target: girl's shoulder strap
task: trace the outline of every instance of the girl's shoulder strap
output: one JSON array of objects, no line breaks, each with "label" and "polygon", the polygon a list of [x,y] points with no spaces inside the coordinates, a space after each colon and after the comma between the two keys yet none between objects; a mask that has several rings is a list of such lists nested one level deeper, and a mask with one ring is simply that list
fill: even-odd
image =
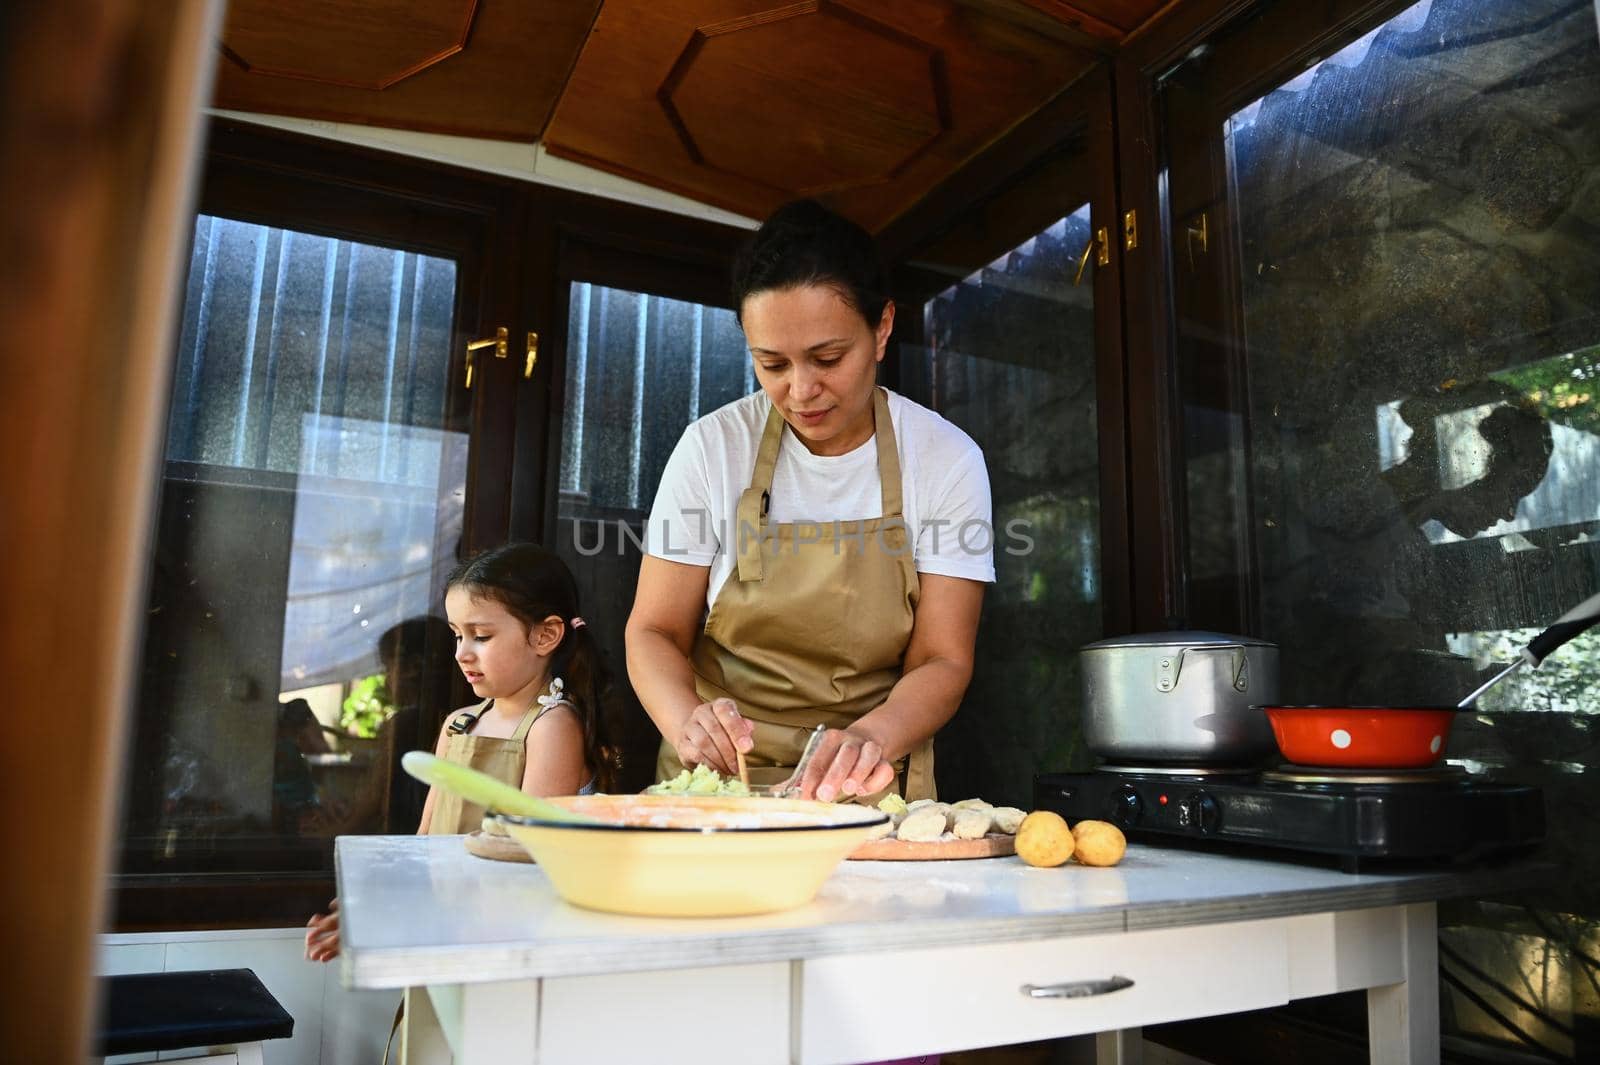
[{"label": "girl's shoulder strap", "polygon": [[578,714],[578,706],[568,698],[564,697],[545,705],[536,705],[520,722],[514,738],[521,740],[526,738],[528,732],[535,723],[549,711],[564,706]]},{"label": "girl's shoulder strap", "polygon": [[493,706],[493,699],[485,699],[476,709],[459,711],[452,717],[447,726],[447,731],[453,735],[467,735],[471,733],[481,715]]}]

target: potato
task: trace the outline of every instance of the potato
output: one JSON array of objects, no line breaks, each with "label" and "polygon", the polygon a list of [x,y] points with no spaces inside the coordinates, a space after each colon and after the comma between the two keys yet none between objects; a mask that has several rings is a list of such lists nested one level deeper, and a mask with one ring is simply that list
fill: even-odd
[{"label": "potato", "polygon": [[923,842],[938,840],[946,830],[946,816],[944,811],[931,807],[926,807],[909,813],[897,828],[897,838],[908,841]]},{"label": "potato", "polygon": [[1035,811],[1025,816],[1016,833],[1016,853],[1027,864],[1038,867],[1052,867],[1061,865],[1074,855],[1075,843],[1074,837],[1065,820],[1052,811]]},{"label": "potato", "polygon": [[1022,821],[1026,815],[1024,811],[1013,807],[997,807],[988,811],[993,822],[992,831],[1008,834],[1015,835]]},{"label": "potato", "polygon": [[991,827],[992,819],[987,810],[973,809],[955,810],[951,830],[958,839],[980,839],[987,835]]},{"label": "potato", "polygon": [[1126,851],[1126,838],[1118,827],[1108,822],[1093,820],[1083,820],[1073,826],[1074,850],[1073,857],[1081,864],[1089,866],[1113,866],[1120,862]]}]

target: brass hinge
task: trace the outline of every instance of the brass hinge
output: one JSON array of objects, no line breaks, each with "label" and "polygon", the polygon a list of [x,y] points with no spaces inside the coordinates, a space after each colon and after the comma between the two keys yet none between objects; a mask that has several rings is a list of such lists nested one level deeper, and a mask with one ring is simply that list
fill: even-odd
[{"label": "brass hinge", "polygon": [[1129,251],[1136,249],[1138,245],[1136,210],[1130,210],[1124,213],[1123,224],[1123,230],[1125,249]]},{"label": "brass hinge", "polygon": [[539,336],[537,332],[529,331],[527,335],[527,339],[524,378],[528,379],[532,377],[538,361],[538,348]]}]

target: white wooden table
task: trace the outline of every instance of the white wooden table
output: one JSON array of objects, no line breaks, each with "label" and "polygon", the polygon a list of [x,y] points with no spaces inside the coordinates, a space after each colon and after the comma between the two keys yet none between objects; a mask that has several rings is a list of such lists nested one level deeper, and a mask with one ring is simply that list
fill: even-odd
[{"label": "white wooden table", "polygon": [[655,1065],[737,1059],[743,1065],[835,1065],[1095,1033],[1103,1063],[1136,1060],[1140,1026],[1255,1009],[1334,992],[1367,990],[1372,1060],[1403,1065],[1439,1061],[1435,904],[1440,898],[1487,895],[1528,886],[1539,873],[1536,866],[1353,875],[1303,865],[1136,846],[1116,868],[1031,869],[1014,858],[938,863],[846,862],[807,908],[767,916],[710,920],[633,918],[586,911],[561,901],[537,866],[490,862],[466,854],[460,837],[340,837],[336,850],[342,919],[342,980],[353,989],[407,988],[406,1052],[413,1065],[440,1060],[587,1065],[602,1061],[648,1061]]}]

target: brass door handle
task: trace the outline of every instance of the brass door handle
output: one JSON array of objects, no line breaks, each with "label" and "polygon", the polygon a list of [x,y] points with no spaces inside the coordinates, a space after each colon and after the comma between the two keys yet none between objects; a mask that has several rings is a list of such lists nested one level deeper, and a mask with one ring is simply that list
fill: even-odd
[{"label": "brass door handle", "polygon": [[1073,283],[1075,287],[1080,284],[1090,256],[1095,244],[1096,243],[1092,235],[1079,258],[1077,267]]},{"label": "brass door handle", "polygon": [[529,380],[532,376],[538,361],[538,350],[539,336],[537,332],[529,331],[527,335],[527,341],[524,378]]},{"label": "brass door handle", "polygon": [[1198,241],[1200,253],[1204,254],[1208,252],[1208,226],[1207,213],[1203,211],[1198,215],[1198,222],[1190,221],[1186,227],[1186,248],[1191,272],[1195,267],[1195,246]]},{"label": "brass door handle", "polygon": [[1098,252],[1096,256],[1096,266],[1107,266],[1110,261],[1109,240],[1106,227],[1102,226],[1095,230],[1080,256],[1073,284],[1076,286],[1080,284],[1091,253],[1098,246]]},{"label": "brass door handle", "polygon": [[508,358],[508,328],[502,326],[497,328],[495,336],[490,338],[482,338],[470,341],[466,344],[465,388],[470,389],[473,383],[475,354],[479,349],[494,346],[496,358]]}]

